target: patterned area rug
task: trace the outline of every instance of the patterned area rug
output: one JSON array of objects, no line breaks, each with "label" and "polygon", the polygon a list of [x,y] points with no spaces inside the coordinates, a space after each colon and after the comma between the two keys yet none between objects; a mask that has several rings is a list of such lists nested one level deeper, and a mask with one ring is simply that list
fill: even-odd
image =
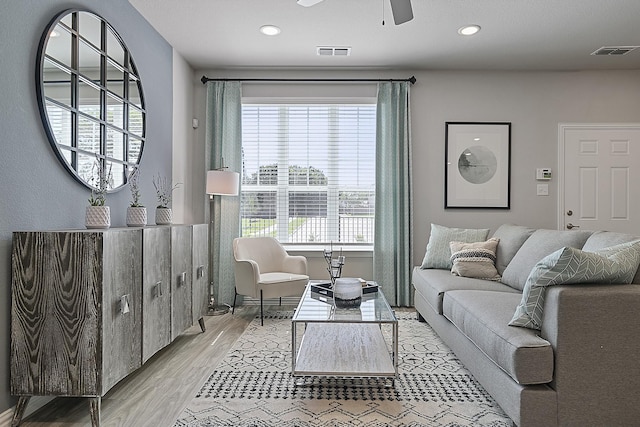
[{"label": "patterned area rug", "polygon": [[512,426],[512,422],[462,365],[426,323],[417,322],[414,313],[399,313],[399,377],[394,382],[379,380],[341,380],[332,378],[301,381],[291,376],[291,312],[274,312],[267,314],[262,328],[259,318],[254,319],[176,422],[174,427],[239,426],[300,426],[495,426]]}]

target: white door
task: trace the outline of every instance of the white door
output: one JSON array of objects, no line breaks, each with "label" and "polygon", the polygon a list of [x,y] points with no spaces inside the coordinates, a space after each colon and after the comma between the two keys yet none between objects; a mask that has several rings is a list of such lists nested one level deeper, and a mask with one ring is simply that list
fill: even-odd
[{"label": "white door", "polygon": [[564,124],[560,126],[559,139],[560,144],[559,161],[559,227],[565,229],[607,230],[640,234],[640,125],[574,125]]}]

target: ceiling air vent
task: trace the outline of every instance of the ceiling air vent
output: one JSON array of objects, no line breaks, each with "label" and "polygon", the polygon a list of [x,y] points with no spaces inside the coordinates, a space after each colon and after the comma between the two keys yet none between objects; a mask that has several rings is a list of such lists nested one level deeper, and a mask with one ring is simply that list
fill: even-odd
[{"label": "ceiling air vent", "polygon": [[590,54],[592,55],[599,56],[603,56],[624,55],[636,49],[640,46],[606,46],[600,48]]},{"label": "ceiling air vent", "polygon": [[322,56],[350,56],[351,51],[351,47],[316,47],[317,55]]}]

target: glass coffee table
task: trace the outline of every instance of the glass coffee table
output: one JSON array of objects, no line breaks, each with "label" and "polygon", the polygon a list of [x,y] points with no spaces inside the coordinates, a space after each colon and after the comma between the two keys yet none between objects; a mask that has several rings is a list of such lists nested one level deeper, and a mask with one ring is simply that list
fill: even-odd
[{"label": "glass coffee table", "polygon": [[311,281],[307,286],[292,319],[292,376],[297,377],[379,378],[395,379],[398,374],[398,320],[381,291],[363,295],[362,302],[359,308],[340,309],[335,306],[333,298],[311,291]]}]

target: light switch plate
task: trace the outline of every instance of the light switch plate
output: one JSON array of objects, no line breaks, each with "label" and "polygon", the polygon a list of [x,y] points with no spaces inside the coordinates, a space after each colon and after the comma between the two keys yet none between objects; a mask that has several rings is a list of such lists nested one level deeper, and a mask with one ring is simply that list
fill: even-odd
[{"label": "light switch plate", "polygon": [[549,188],[548,184],[537,184],[537,195],[540,196],[548,196],[549,194]]}]

